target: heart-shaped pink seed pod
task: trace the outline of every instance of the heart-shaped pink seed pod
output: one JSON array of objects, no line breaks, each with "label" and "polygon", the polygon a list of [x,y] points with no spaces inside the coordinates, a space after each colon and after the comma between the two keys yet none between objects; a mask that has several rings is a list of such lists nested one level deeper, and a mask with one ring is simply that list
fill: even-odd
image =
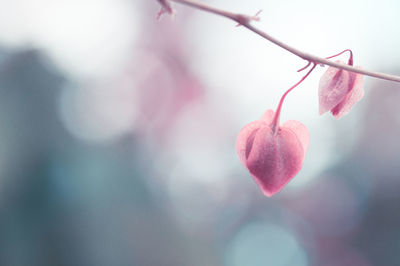
[{"label": "heart-shaped pink seed pod", "polygon": [[[356,102],[358,102],[364,96],[363,75],[332,67],[329,67],[320,79],[319,88],[319,113],[322,114],[330,110],[334,117],[338,119],[348,113]],[[338,61],[336,61],[342,63],[344,62]]]},{"label": "heart-shaped pink seed pod", "polygon": [[292,120],[285,122],[282,126],[274,124],[274,112],[269,109],[261,119],[250,123],[243,127],[237,138],[236,147],[239,158],[242,163],[248,170],[265,195],[269,197],[279,192],[301,169],[308,146],[309,142],[309,136],[307,128],[300,122]]},{"label": "heart-shaped pink seed pod", "polygon": [[298,121],[290,120],[286,122],[281,126],[279,122],[282,105],[286,96],[306,78],[314,70],[316,65],[315,62],[306,75],[299,81],[285,92],[282,96],[275,112],[268,109],[261,119],[250,123],[243,127],[239,133],[236,142],[236,148],[240,161],[248,170],[265,195],[269,197],[279,192],[301,169],[309,143],[309,136],[307,128]]}]

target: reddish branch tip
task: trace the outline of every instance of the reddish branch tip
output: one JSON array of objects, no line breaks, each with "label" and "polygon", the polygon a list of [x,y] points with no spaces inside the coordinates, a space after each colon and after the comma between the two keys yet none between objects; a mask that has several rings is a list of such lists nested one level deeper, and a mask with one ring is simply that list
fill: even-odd
[{"label": "reddish branch tip", "polygon": [[249,22],[251,21],[259,21],[261,20],[259,16],[259,15],[262,11],[263,10],[259,10],[254,16],[250,16],[239,14],[237,15],[236,20],[239,23],[235,26],[237,27],[251,23]]},{"label": "reddish branch tip", "polygon": [[157,15],[157,19],[159,20],[163,14],[167,13],[171,15],[174,15],[174,11],[169,0],[158,0],[161,6],[161,8]]}]

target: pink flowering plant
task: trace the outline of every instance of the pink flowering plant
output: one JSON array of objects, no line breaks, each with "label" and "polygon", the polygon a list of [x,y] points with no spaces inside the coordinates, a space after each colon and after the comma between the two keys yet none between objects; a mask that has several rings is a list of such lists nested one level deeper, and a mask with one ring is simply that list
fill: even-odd
[{"label": "pink flowering plant", "polygon": [[[319,111],[321,115],[329,111],[337,120],[349,113],[352,108],[364,96],[363,75],[398,82],[400,82],[400,77],[393,75],[366,70],[358,66],[353,67],[353,52],[348,49],[335,55],[324,58],[305,53],[282,42],[253,26],[250,22],[259,20],[258,13],[254,16],[249,16],[218,9],[202,3],[189,0],[158,0],[162,7],[158,15],[158,19],[163,13],[173,14],[174,10],[171,4],[173,2],[183,4],[207,12],[225,17],[234,21],[240,26],[244,27],[295,55],[307,61],[307,65],[297,72],[310,69],[300,80],[286,91],[282,96],[275,111],[268,109],[260,119],[249,123],[240,130],[236,142],[236,149],[240,161],[248,170],[250,174],[261,189],[265,196],[270,197],[282,190],[298,173],[302,167],[309,143],[309,136],[307,128],[300,121],[290,120],[280,124],[280,116],[285,98],[288,94],[310,75],[313,70],[319,65],[328,65],[329,67],[320,79],[318,91],[319,103]],[[334,61],[328,60],[339,55],[349,51],[349,58],[347,63],[340,61]]]}]

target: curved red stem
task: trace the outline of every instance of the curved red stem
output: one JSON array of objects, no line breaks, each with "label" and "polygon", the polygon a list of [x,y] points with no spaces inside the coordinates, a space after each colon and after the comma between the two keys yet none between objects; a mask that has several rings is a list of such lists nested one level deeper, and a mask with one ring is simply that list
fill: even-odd
[{"label": "curved red stem", "polygon": [[350,53],[350,57],[348,61],[348,65],[349,65],[353,66],[353,52],[349,49],[347,49],[335,55],[327,57],[324,59],[329,59],[340,55],[346,52],[349,52]]},{"label": "curved red stem", "polygon": [[306,69],[307,67],[308,69],[308,67],[311,63],[311,61],[308,61],[307,65],[302,68],[296,71],[299,72],[300,72]]},{"label": "curved red stem", "polygon": [[288,93],[291,91],[307,78],[311,72],[315,69],[316,65],[317,64],[313,62],[313,64],[312,68],[308,71],[306,75],[302,77],[299,81],[287,90],[282,96],[279,103],[272,122],[272,129],[274,133],[275,133],[279,123],[280,114],[283,102]]}]

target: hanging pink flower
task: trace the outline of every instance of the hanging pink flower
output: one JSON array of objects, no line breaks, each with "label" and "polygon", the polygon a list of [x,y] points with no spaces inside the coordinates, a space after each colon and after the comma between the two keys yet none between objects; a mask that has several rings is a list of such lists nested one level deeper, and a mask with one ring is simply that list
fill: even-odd
[{"label": "hanging pink flower", "polygon": [[300,84],[315,68],[316,64],[314,62],[312,67],[304,77],[284,93],[281,98],[276,111],[268,110],[261,119],[250,123],[243,127],[239,133],[236,142],[236,148],[240,161],[249,171],[253,178],[268,198],[282,190],[285,185],[299,172],[302,166],[309,143],[309,136],[307,128],[301,123],[294,120],[290,120],[286,122],[281,126],[279,122],[282,105],[287,94]]},{"label": "hanging pink flower", "polygon": [[261,119],[250,123],[243,127],[237,138],[236,147],[239,158],[242,163],[248,170],[265,195],[269,197],[279,192],[301,169],[308,146],[309,142],[309,136],[307,128],[300,122],[292,120],[285,122],[282,126],[278,125],[274,125],[274,112],[269,109]]},{"label": "hanging pink flower", "polygon": [[[338,119],[348,113],[356,102],[358,102],[364,96],[363,75],[332,67],[329,67],[320,79],[319,88],[319,113],[322,114],[330,110],[334,117]],[[344,62],[338,61],[336,61],[342,63]]]},{"label": "hanging pink flower", "polygon": [[243,127],[239,133],[236,142],[236,148],[240,161],[249,171],[253,178],[260,187],[265,196],[270,197],[282,190],[285,185],[299,172],[302,166],[309,143],[309,136],[307,128],[300,122],[293,120],[286,121],[281,127],[279,122],[282,105],[287,94],[302,82],[313,70],[316,66],[315,62],[312,67],[302,79],[286,91],[282,96],[278,105],[276,112],[272,110],[267,110],[263,117],[259,120],[250,123]]}]

